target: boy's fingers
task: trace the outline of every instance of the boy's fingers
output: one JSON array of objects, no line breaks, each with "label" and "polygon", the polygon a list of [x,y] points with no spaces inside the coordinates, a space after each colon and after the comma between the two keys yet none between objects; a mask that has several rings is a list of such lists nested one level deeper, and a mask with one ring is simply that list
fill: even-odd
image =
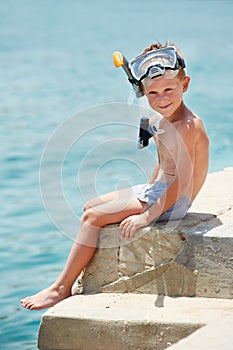
[{"label": "boy's fingers", "polygon": [[124,229],[123,228],[125,224],[124,219],[120,224],[120,226],[119,224],[120,229]]},{"label": "boy's fingers", "polygon": [[130,224],[126,222],[122,224],[121,231],[121,236],[124,238],[128,238],[129,234],[130,226]]},{"label": "boy's fingers", "polygon": [[136,228],[129,223],[124,229],[122,232],[122,237],[126,239],[131,238],[134,236],[136,229]]},{"label": "boy's fingers", "polygon": [[128,239],[129,238],[133,237],[137,229],[137,227],[133,224],[129,218],[126,218],[121,222],[119,227],[120,227],[121,234],[122,238]]},{"label": "boy's fingers", "polygon": [[124,226],[121,231],[121,234],[123,238],[127,238],[127,225],[124,225]]}]

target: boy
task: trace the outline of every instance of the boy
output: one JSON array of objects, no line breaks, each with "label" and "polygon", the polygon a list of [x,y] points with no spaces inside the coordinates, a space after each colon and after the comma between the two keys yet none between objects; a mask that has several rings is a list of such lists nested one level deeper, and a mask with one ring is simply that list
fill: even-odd
[{"label": "boy", "polygon": [[208,169],[208,149],[209,141],[203,125],[201,119],[187,108],[183,101],[183,93],[187,91],[191,77],[186,75],[184,61],[174,45],[168,43],[164,46],[158,42],[145,49],[143,53],[131,62],[131,69],[134,76],[140,83],[152,109],[164,116],[160,121],[160,127],[165,132],[154,136],[158,154],[158,162],[153,171],[149,184],[141,186],[135,186],[130,190],[122,190],[109,193],[89,201],[86,205],[81,221],[77,238],[72,248],[64,269],[56,281],[48,288],[32,296],[21,300],[22,307],[32,310],[47,308],[70,296],[73,283],[94,254],[100,229],[106,225],[120,222],[120,232],[122,237],[126,239],[134,236],[137,229],[152,224],[157,220],[182,219],[202,186],[206,177]]}]

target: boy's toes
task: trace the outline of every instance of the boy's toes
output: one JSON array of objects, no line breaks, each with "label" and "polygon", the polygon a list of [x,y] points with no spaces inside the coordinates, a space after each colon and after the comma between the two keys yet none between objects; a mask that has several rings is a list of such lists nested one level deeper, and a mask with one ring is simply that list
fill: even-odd
[{"label": "boy's toes", "polygon": [[32,304],[31,299],[30,301],[30,297],[26,298],[21,300],[21,304],[23,307],[29,309]]}]

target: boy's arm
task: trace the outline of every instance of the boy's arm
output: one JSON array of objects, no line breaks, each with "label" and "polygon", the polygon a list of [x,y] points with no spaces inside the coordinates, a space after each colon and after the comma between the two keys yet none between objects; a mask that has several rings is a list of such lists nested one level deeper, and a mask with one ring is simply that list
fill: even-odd
[{"label": "boy's arm", "polygon": [[[158,161],[156,165],[153,170],[152,174],[149,181],[149,184],[153,184],[156,179],[157,178],[160,167],[159,157],[159,153],[158,156]],[[158,119],[158,115],[155,115],[151,117],[149,123],[151,124],[149,125],[154,125],[154,124],[158,126],[159,124]],[[155,142],[156,144],[156,141]]]},{"label": "boy's arm", "polygon": [[156,179],[158,175],[159,169],[160,167],[159,162],[158,162],[153,170],[152,174],[149,181],[149,184],[153,184]]}]

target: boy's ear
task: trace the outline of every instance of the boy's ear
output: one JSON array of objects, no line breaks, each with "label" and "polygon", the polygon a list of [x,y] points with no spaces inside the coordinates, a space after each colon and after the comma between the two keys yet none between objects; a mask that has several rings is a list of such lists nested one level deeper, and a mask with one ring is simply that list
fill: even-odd
[{"label": "boy's ear", "polygon": [[189,76],[185,76],[183,82],[183,92],[186,92],[188,88],[190,80],[190,77]]}]

